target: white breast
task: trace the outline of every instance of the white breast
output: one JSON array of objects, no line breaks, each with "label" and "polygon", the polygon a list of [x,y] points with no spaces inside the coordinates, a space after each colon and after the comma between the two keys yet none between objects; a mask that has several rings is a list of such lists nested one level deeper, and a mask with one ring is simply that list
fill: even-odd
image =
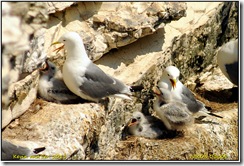
[{"label": "white breast", "polygon": [[79,87],[81,86],[84,80],[83,81],[85,71],[86,69],[84,65],[83,67],[81,62],[80,64],[79,61],[75,62],[76,61],[68,62],[70,61],[64,63],[63,70],[63,79],[66,85],[69,89],[71,91],[75,94],[81,97],[82,98],[87,99],[86,95],[84,95],[81,91]]}]

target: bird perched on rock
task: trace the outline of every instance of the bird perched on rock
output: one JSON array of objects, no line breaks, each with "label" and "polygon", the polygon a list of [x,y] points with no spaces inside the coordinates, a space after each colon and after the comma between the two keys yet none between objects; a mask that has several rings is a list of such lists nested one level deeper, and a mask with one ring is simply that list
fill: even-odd
[{"label": "bird perched on rock", "polygon": [[154,88],[153,90],[156,95],[156,99],[153,105],[153,107],[156,112],[156,113],[165,125],[169,130],[180,130],[184,129],[188,126],[194,123],[194,118],[191,113],[188,109],[186,105],[186,104],[183,103],[178,101],[172,101],[171,95],[170,91],[166,89],[162,89],[162,91],[157,88]]},{"label": "bird perched on rock", "polygon": [[64,45],[55,50],[59,50],[64,47],[67,51],[67,57],[63,67],[63,78],[65,83],[70,90],[77,95],[84,99],[97,102],[101,99],[108,96],[114,96],[123,98],[131,100],[130,96],[131,94],[130,87],[126,85],[117,79],[108,75],[104,72],[91,61],[88,57],[82,40],[78,33],[74,32],[68,32],[63,35],[59,38],[58,42],[54,42],[52,45],[60,43],[63,43]]},{"label": "bird perched on rock", "polygon": [[222,72],[228,79],[230,81],[234,84],[238,86],[238,39],[234,39],[236,40],[232,40],[226,43],[218,50],[217,55],[217,62]]},{"label": "bird perched on rock", "polygon": [[161,78],[159,82],[158,83],[158,87],[160,91],[163,91],[163,89],[169,90],[169,91],[171,95],[171,100],[174,101],[178,101],[183,103],[187,105],[188,110],[196,115],[199,114],[211,115],[219,118],[223,118],[222,117],[213,113],[209,112],[203,103],[198,100],[196,100],[193,94],[187,87],[183,85],[179,79],[180,72],[178,68],[174,66],[168,66],[163,73]]},{"label": "bird perched on rock", "polygon": [[127,125],[128,129],[128,131],[131,135],[144,137],[147,138],[160,138],[163,134],[162,128],[161,130],[159,127],[159,123],[151,116],[144,116],[144,114],[138,111],[134,112],[133,112],[132,116],[129,121]]},{"label": "bird perched on rock", "polygon": [[37,155],[39,153],[45,150],[45,147],[36,148],[32,150],[26,147],[24,147],[12,144],[13,143],[3,140],[2,141],[2,160],[16,160],[25,159],[31,156]]},{"label": "bird perched on rock", "polygon": [[82,102],[81,98],[78,96],[74,94],[68,89],[63,80],[62,75],[60,70],[57,70],[57,68],[54,63],[53,63],[48,60],[46,60],[42,67],[39,69],[40,73],[39,83],[38,88],[38,92],[39,96],[46,100],[51,102],[62,103],[75,103]]}]

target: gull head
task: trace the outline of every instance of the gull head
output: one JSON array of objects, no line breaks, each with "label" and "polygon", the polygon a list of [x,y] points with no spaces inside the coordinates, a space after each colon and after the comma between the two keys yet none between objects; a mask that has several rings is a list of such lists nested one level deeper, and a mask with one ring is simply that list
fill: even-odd
[{"label": "gull head", "polygon": [[42,74],[51,76],[51,77],[55,75],[56,71],[57,70],[55,65],[51,62],[47,60],[43,63],[43,64],[39,69],[39,70]]},{"label": "gull head", "polygon": [[65,47],[65,49],[69,50],[69,47],[71,50],[74,46],[79,45],[83,45],[83,41],[79,34],[75,32],[68,32],[64,34],[58,39],[59,40],[51,44],[51,46],[58,44],[62,44],[60,43],[64,44],[53,51],[56,51],[58,52]]},{"label": "gull head", "polygon": [[58,42],[61,43],[63,43],[65,45],[70,45],[70,44],[74,45],[74,44],[82,42],[83,43],[81,38],[79,34],[75,32],[68,32],[64,34],[59,38]]},{"label": "gull head", "polygon": [[165,69],[164,73],[164,77],[167,77],[171,83],[172,87],[175,88],[176,86],[177,81],[179,80],[180,72],[178,68],[174,66],[169,66]]},{"label": "gull head", "polygon": [[144,115],[140,112],[136,111],[138,112],[134,112],[130,120],[128,125],[129,127],[138,125],[143,122],[145,121],[145,119]]}]

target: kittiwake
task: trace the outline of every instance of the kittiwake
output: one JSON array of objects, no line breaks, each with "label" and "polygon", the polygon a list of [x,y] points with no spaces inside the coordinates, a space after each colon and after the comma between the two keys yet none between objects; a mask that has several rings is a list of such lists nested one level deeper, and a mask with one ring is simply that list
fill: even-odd
[{"label": "kittiwake", "polygon": [[62,43],[65,45],[60,47],[60,49],[64,47],[67,52],[67,56],[65,62],[63,66],[63,79],[67,87],[74,93],[84,99],[92,101],[97,102],[101,99],[108,96],[114,96],[130,100],[132,99],[129,97],[131,94],[130,87],[124,84],[124,83],[117,79],[108,75],[104,72],[91,61],[88,56],[85,49],[82,38],[80,37],[78,33],[74,32],[67,32],[59,38],[58,42],[55,42],[51,45]]},{"label": "kittiwake", "polygon": [[232,40],[226,43],[218,50],[217,55],[217,62],[222,72],[228,79],[230,81],[234,84],[238,86],[238,39],[234,39],[236,40]]},{"label": "kittiwake", "polygon": [[169,90],[172,97],[171,96],[171,100],[176,101],[182,102],[186,104],[186,105],[189,110],[190,111],[196,115],[199,114],[211,115],[219,118],[223,118],[222,117],[213,113],[209,112],[203,103],[198,100],[196,100],[193,94],[187,87],[183,85],[179,79],[180,72],[178,68],[174,66],[168,66],[163,73],[161,78],[159,82],[158,83],[158,87],[161,91],[164,89],[165,89]]}]

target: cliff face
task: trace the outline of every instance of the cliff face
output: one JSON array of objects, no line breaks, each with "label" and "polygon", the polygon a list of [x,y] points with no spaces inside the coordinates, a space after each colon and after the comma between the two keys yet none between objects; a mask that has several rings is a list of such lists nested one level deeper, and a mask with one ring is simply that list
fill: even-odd
[{"label": "cliff face", "polygon": [[[3,20],[3,26],[10,28],[3,29],[3,83],[2,138],[31,148],[39,146],[45,146],[44,156],[39,159],[86,160],[238,160],[238,105],[237,100],[231,100],[233,86],[221,72],[216,62],[216,50],[229,39],[238,37],[238,7],[237,3],[205,2],[176,2],[79,2],[75,3],[69,2],[21,3],[4,3]],[[102,70],[129,85],[143,85],[144,90],[134,93],[133,101],[111,98],[104,104],[91,103],[75,104],[58,104],[44,101],[36,97],[39,74],[35,69],[46,56],[59,66],[63,64],[65,57],[65,52],[55,53],[50,44],[55,41],[66,31],[77,31],[83,39],[89,56]],[[154,98],[151,91],[161,76],[163,68],[172,64],[176,66],[181,70],[181,81],[195,93],[196,97],[224,118],[216,119],[209,117],[201,124],[194,124],[177,137],[165,139],[148,139],[136,137],[130,137],[125,140],[121,140],[123,128],[131,115],[135,111],[140,111],[147,115],[155,115],[152,105]],[[9,49],[13,42],[17,49]],[[11,58],[12,64],[8,64]]]}]

